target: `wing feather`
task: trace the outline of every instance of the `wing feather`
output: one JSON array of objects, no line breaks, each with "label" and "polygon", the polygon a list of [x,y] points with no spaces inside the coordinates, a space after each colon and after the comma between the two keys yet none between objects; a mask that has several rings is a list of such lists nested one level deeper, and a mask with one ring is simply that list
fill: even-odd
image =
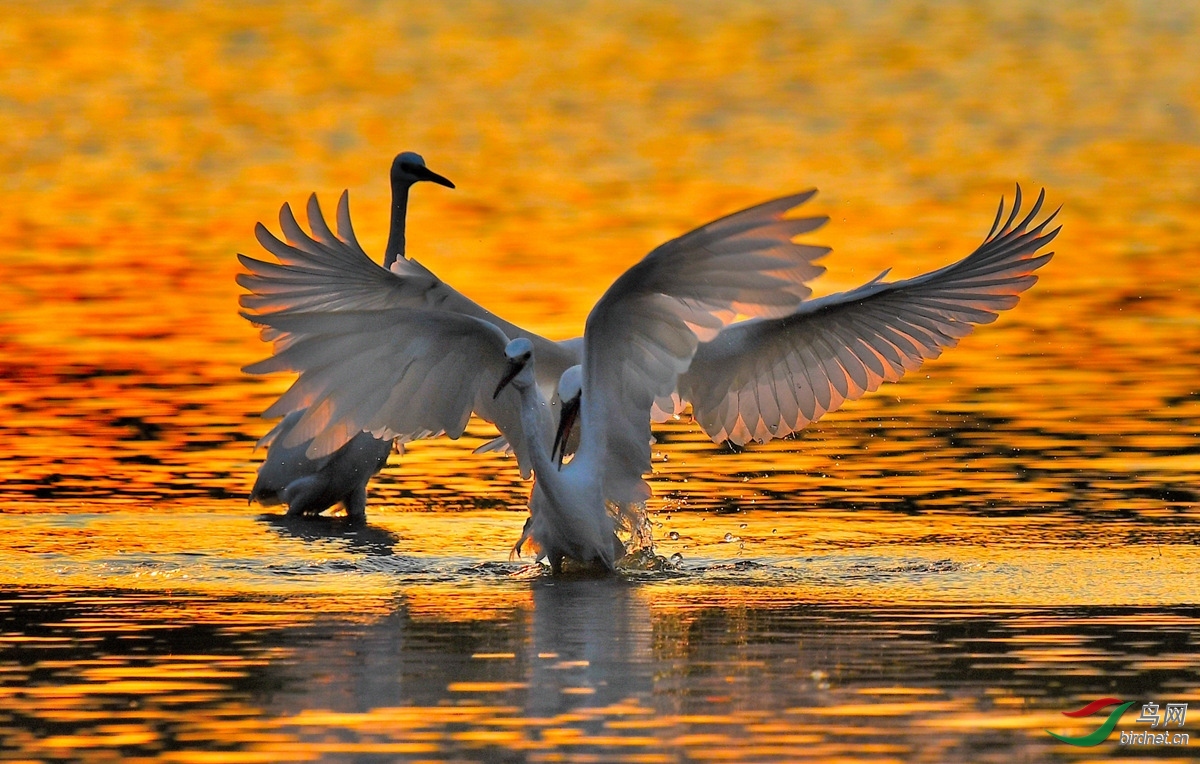
[{"label": "wing feather", "polygon": [[355,251],[364,251],[358,242],[353,229],[349,208],[348,190],[344,190],[339,198],[336,214],[337,236]]},{"label": "wing feather", "polygon": [[[240,305],[256,319],[271,315],[280,315],[432,308],[469,315],[496,325],[507,337],[526,337],[534,344],[539,385],[550,390],[566,368],[579,362],[579,344],[555,343],[500,318],[449,286],[415,259],[398,260],[389,271],[368,257],[355,237],[350,217],[348,192],[342,192],[336,211],[336,235],[326,223],[315,194],[309,197],[306,210],[312,235],[305,234],[287,203],[280,208],[279,224],[285,240],[281,240],[259,223],[255,229],[256,237],[262,247],[278,259],[278,264],[238,255],[247,272],[238,276],[236,281],[250,293],[240,297]],[[262,332],[262,338],[283,349],[290,340],[288,333],[268,324]]]},{"label": "wing feather", "polygon": [[[679,374],[686,370],[700,341],[710,340],[738,316],[786,316],[811,290],[803,283],[821,269],[811,261],[828,250],[791,243],[791,237],[820,228],[825,218],[785,218],[785,214],[812,197],[814,190],[764,203],[719,219],[661,245],[616,280],[589,314],[584,337],[582,438],[576,461],[602,461],[604,499],[621,505],[644,500],[650,493],[642,478],[650,464],[650,415],[656,400],[672,395]],[[753,401],[754,395],[748,390],[739,400]]]},{"label": "wing feather", "polygon": [[[1038,252],[1055,238],[1061,228],[1048,229],[1058,211],[1035,223],[1044,203],[1044,189],[1029,212],[1020,218],[1021,192],[1019,187],[1006,219],[1003,199],[986,239],[972,254],[955,263],[911,279],[887,283],[882,276],[854,290],[806,302],[787,316],[745,321],[729,327],[714,340],[700,345],[687,371],[679,377],[678,394],[693,405],[693,415],[711,438],[741,444],[800,429],[846,402],[878,388],[883,381],[894,381],[955,344],[978,324],[994,322],[999,312],[1017,305],[1019,295],[1037,281],[1036,271],[1048,262],[1053,253]],[[787,414],[784,421],[775,425],[780,414]]]},{"label": "wing feather", "polygon": [[331,452],[362,431],[409,439],[442,432],[456,438],[462,434],[472,411],[497,424],[517,451],[522,470],[528,474],[528,459],[520,445],[525,442],[518,423],[514,391],[508,390],[495,402],[490,395],[506,368],[503,351],[508,339],[494,324],[452,312],[404,308],[328,313],[279,313],[246,317],[253,321],[298,338],[270,358],[246,367],[247,373],[300,372],[297,380],[265,414],[270,416],[308,407],[285,437],[285,446],[313,439],[306,456],[314,459]]}]

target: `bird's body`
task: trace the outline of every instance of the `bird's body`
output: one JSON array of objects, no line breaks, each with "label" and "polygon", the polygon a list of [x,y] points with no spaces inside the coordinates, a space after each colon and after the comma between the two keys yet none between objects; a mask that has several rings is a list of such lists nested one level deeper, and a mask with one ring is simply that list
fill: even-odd
[{"label": "bird's body", "polygon": [[[1050,255],[1037,253],[1058,231],[1044,232],[1051,218],[1033,224],[1043,200],[1019,223],[1020,191],[1005,225],[1001,213],[983,245],[963,260],[923,276],[888,284],[880,277],[855,290],[810,301],[807,281],[824,270],[812,262],[828,250],[794,243],[791,238],[820,226],[825,219],[783,217],[814,192],[778,199],[721,219],[658,247],[613,283],[588,316],[582,339],[554,343],[504,321],[454,291],[413,260],[398,259],[388,272],[370,263],[353,237],[344,195],[338,208],[338,236],[327,229],[313,198],[308,208],[313,237],[302,234],[286,206],[280,219],[288,245],[260,229],[259,240],[284,263],[276,266],[242,257],[252,273],[238,280],[254,292],[242,300],[275,348],[274,357],[246,368],[252,373],[294,370],[301,376],[266,414],[284,414],[306,406],[288,438],[293,445],[305,443],[309,459],[328,454],[365,431],[380,436],[460,435],[472,411],[495,423],[514,448],[523,474],[536,476],[525,535],[557,571],[564,557],[613,567],[621,548],[612,540],[626,509],[649,498],[651,416],[674,413],[690,403],[696,420],[714,440],[742,443],[785,435],[938,355],[977,325],[1012,307]],[[560,464],[552,399],[563,371],[579,363],[579,447],[570,463]],[[512,379],[512,386],[491,389],[497,379]]]},{"label": "bird's body", "polygon": [[303,415],[304,409],[288,414],[264,439],[269,441],[268,451],[250,495],[250,500],[269,506],[282,503],[288,505],[288,515],[314,516],[340,502],[351,520],[364,521],[366,514],[366,488],[370,478],[385,466],[392,447],[391,439],[377,439],[369,433],[360,433],[333,453],[316,459],[309,459],[305,454],[308,445],[307,441],[291,446],[285,445],[287,435]]},{"label": "bird's body", "polygon": [[[560,570],[565,557],[587,564],[593,562],[611,568],[626,550],[616,533],[620,524],[620,515],[604,505],[601,473],[598,466],[576,458],[562,468],[549,445],[551,434],[558,426],[537,386],[532,348],[526,341],[519,339],[509,343],[504,352],[517,373],[510,378],[519,395],[521,426],[526,435],[532,469],[536,479],[529,502],[530,519],[515,550],[519,550],[526,539],[535,541],[538,556],[548,559],[556,573]],[[496,393],[509,381],[505,379]],[[571,367],[565,375],[580,367]],[[540,437],[530,437],[530,433],[538,433]]]}]

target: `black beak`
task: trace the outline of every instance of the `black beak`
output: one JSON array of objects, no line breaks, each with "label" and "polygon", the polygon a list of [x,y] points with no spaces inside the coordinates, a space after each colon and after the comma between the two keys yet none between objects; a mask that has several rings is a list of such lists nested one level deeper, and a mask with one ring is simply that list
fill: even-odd
[{"label": "black beak", "polygon": [[500,381],[495,390],[493,395],[493,399],[497,398],[504,389],[520,372],[525,366],[525,362],[509,360],[507,368],[503,377]]},{"label": "black beak", "polygon": [[400,165],[404,171],[416,177],[421,180],[433,182],[452,189],[456,187],[450,180],[430,170],[425,166],[413,163],[405,162]]},{"label": "black beak", "polygon": [[581,395],[570,400],[563,402],[558,429],[552,451],[552,458],[556,461],[557,466],[560,471],[565,457],[565,451],[572,429],[580,411]]}]

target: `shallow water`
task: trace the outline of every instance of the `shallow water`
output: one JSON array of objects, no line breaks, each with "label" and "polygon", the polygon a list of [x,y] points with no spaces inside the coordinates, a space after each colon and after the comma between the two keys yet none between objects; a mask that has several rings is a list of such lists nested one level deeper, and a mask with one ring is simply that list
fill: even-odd
[{"label": "shallow water", "polygon": [[[197,537],[260,538],[261,549],[217,551],[166,537],[154,553],[138,552],[139,523],[91,516],[79,522],[133,549],[48,563],[52,584],[15,586],[0,604],[4,648],[1,727],[8,743],[28,757],[248,761],[299,760],[552,760],[559,756],[628,761],[713,760],[1037,761],[1061,749],[1042,728],[1078,735],[1096,726],[1065,721],[1060,712],[1101,696],[1195,700],[1198,608],[1171,603],[1169,577],[1196,557],[1167,550],[1165,560],[1123,551],[1105,564],[1141,571],[1104,590],[1100,551],[1022,560],[1017,554],[973,555],[956,545],[916,544],[756,561],[729,556],[692,561],[671,572],[602,579],[533,577],[518,566],[463,557],[407,556],[396,549],[414,522],[383,523],[358,538],[328,537],[238,515],[186,515]],[[511,518],[493,513],[468,513],[460,527],[486,538]],[[1077,598],[1062,602],[1064,568],[1083,574]]]},{"label": "shallow water", "polygon": [[[20,2],[0,22],[0,39],[23,57],[0,68],[0,199],[6,208],[0,287],[0,760],[167,761],[990,761],[1189,760],[1200,739],[1200,544],[1200,256],[1200,81],[1186,54],[1200,48],[1196,9],[1148,3],[767,3],[748,6],[603,1],[583,3],[309,4],[75,3],[67,13]],[[529,491],[509,458],[469,453],[494,433],[476,422],[461,441],[416,442],[372,483],[367,529],[328,520],[294,522],[245,503],[268,424],[257,416],[289,383],[240,374],[267,351],[237,312],[236,252],[257,254],[252,225],[317,191],[327,208],[349,186],[358,237],[375,253],[386,239],[386,163],[400,149],[416,149],[459,187],[415,189],[408,251],[495,311],[558,339],[578,334],[588,308],[613,278],[656,244],[712,217],[815,184],[823,192],[805,208],[833,219],[808,240],[833,246],[818,294],[853,287],[892,265],[900,278],[949,263],[975,247],[1014,180],[1064,206],[1055,257],[1020,305],[923,368],[784,440],[738,452],[709,442],[686,420],[658,429],[649,511],[663,570],[560,579],[508,557]],[[1066,745],[1046,734],[1087,735],[1103,718],[1062,715],[1102,696],[1136,701],[1116,728],[1139,733],[1141,703],[1191,703],[1190,746]]]}]

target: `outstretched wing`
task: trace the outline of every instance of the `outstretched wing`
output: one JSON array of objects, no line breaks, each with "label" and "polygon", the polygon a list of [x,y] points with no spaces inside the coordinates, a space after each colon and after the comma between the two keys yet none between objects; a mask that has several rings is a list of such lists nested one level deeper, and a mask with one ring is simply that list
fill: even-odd
[{"label": "outstretched wing", "polygon": [[[398,259],[388,271],[368,257],[355,237],[349,213],[348,191],[339,198],[336,217],[337,233],[331,231],[322,214],[315,194],[310,196],[306,211],[313,234],[304,233],[287,203],[281,207],[279,222],[285,241],[279,240],[260,223],[254,228],[259,243],[279,260],[278,265],[239,254],[239,259],[249,272],[237,275],[237,282],[251,293],[240,296],[240,305],[254,317],[353,311],[384,310],[395,308],[436,309],[471,316],[494,324],[509,338],[526,337],[534,344],[539,382],[548,397],[563,370],[579,361],[575,346],[558,344],[503,320],[449,286],[414,259]],[[266,321],[262,339],[276,344],[279,351],[290,342],[287,332]]]},{"label": "outstretched wing", "polygon": [[742,444],[785,436],[889,381],[894,381],[955,344],[978,324],[993,322],[999,312],[1017,305],[1019,294],[1037,282],[1034,274],[1054,253],[1037,254],[1056,237],[1059,227],[1046,232],[1057,211],[1035,225],[1034,221],[1043,205],[1044,190],[1027,216],[1014,226],[1022,202],[1018,185],[1014,205],[1002,228],[1003,199],[991,231],[978,249],[961,261],[917,277],[888,284],[882,276],[856,289],[807,302],[783,318],[746,321],[727,328],[715,340],[700,347],[688,371],[679,378],[678,395],[692,404],[695,419],[714,441]]},{"label": "outstretched wing", "polygon": [[504,349],[509,339],[494,324],[450,311],[402,308],[380,310],[309,313],[283,312],[247,317],[251,321],[291,337],[272,357],[246,367],[246,373],[299,372],[296,382],[264,413],[266,417],[280,416],[304,407],[308,409],[283,436],[285,447],[313,439],[305,454],[312,460],[333,452],[364,430],[382,438],[402,437],[407,440],[443,433],[454,439],[462,435],[472,411],[496,425],[512,445],[524,475],[529,476],[530,468],[519,418],[519,401],[516,389],[506,389],[494,400],[492,395],[506,368]]},{"label": "outstretched wing", "polygon": [[789,314],[810,291],[804,283],[820,268],[811,262],[828,250],[791,243],[791,237],[819,228],[827,218],[784,218],[785,213],[813,197],[815,190],[762,204],[715,221],[658,247],[614,282],[591,312],[586,323],[581,421],[582,438],[576,460],[603,460],[604,499],[620,504],[643,501],[650,493],[642,478],[650,463],[650,412],[655,398],[675,390],[677,376],[688,368],[698,343],[709,340],[738,315],[777,316]]}]

